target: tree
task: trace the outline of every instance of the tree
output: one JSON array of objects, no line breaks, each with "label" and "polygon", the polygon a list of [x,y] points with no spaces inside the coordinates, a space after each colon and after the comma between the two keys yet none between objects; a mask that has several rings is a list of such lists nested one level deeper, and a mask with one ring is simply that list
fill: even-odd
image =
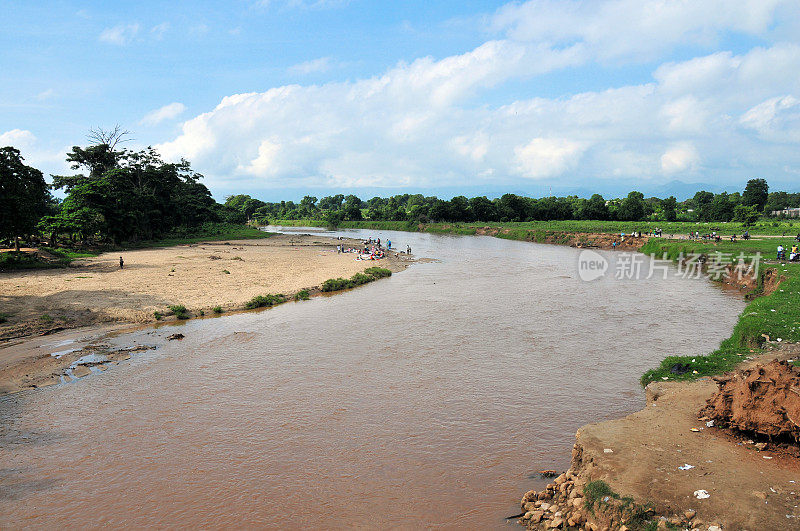
[{"label": "tree", "polygon": [[754,206],[759,212],[763,211],[768,199],[768,193],[769,187],[765,179],[752,179],[748,181],[742,196],[742,204],[746,206]]},{"label": "tree", "polygon": [[469,206],[476,221],[488,222],[497,220],[495,204],[486,197],[484,196],[477,196],[479,197],[474,197],[469,200]]},{"label": "tree", "polygon": [[677,200],[673,195],[662,201],[661,204],[663,211],[664,220],[669,222],[677,220],[676,206],[677,208]]},{"label": "tree", "polygon": [[723,191],[723,193],[716,195],[710,203],[704,206],[703,210],[701,212],[700,220],[705,221],[729,221],[733,218],[735,205],[731,202],[727,193]]},{"label": "tree", "polygon": [[733,220],[741,223],[746,227],[750,227],[754,225],[761,216],[754,206],[747,206],[740,204],[734,208]]},{"label": "tree", "polygon": [[243,208],[250,202],[250,207],[257,207],[248,196],[230,196],[224,207],[217,207],[207,188],[199,182],[203,176],[193,171],[185,159],[178,163],[165,163],[152,147],[137,151],[115,151],[108,143],[84,148],[74,147],[68,158],[74,169],[89,169],[89,175],[80,174],[54,178],[55,188],[66,188],[67,196],[58,214],[47,219],[46,224],[51,232],[67,231],[80,234],[83,240],[97,235],[117,243],[155,238],[178,227],[194,227],[205,221],[215,221],[222,217],[229,221],[229,216],[245,218]]},{"label": "tree", "polygon": [[581,219],[590,220],[606,220],[610,219],[610,214],[604,198],[599,194],[593,194],[589,200],[585,200],[579,203],[577,210],[574,214]]},{"label": "tree", "polygon": [[16,250],[19,251],[19,236],[34,232],[40,218],[46,211],[50,195],[41,171],[24,164],[24,159],[17,148],[9,147],[0,148],[0,200],[0,237],[14,238]]},{"label": "tree", "polygon": [[644,200],[644,196],[641,192],[631,191],[628,195],[620,204],[617,213],[618,218],[623,221],[641,221],[646,216],[646,208]]}]

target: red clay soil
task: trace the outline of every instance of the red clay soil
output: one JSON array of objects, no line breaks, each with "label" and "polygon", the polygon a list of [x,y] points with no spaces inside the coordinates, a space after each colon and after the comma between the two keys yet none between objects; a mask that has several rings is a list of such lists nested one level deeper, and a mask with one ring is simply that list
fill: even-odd
[{"label": "red clay soil", "polygon": [[720,426],[733,428],[773,438],[784,437],[800,442],[800,371],[785,361],[774,361],[766,365],[759,365],[715,378],[719,389],[708,401],[703,411],[704,415],[718,422]]}]

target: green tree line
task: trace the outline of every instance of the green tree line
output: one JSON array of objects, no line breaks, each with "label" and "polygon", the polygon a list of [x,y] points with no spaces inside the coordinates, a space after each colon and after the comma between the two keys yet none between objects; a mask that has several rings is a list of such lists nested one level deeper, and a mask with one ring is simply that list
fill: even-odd
[{"label": "green tree line", "polygon": [[594,194],[588,199],[575,196],[534,198],[511,194],[506,194],[498,198],[456,196],[449,200],[418,194],[402,194],[385,198],[377,197],[365,201],[354,195],[337,195],[320,198],[306,196],[298,203],[291,201],[265,202],[247,195],[235,195],[227,197],[225,205],[237,210],[249,219],[265,222],[283,219],[290,220],[309,219],[325,221],[334,226],[341,221],[359,221],[365,219],[380,221],[451,222],[514,222],[560,220],[675,221],[733,221],[752,224],[761,216],[774,210],[800,207],[800,193],[770,192],[765,179],[750,179],[742,193],[715,193],[700,191],[688,200],[680,202],[673,196],[667,198],[645,197],[641,192],[633,191],[623,198],[605,199],[601,194]]}]

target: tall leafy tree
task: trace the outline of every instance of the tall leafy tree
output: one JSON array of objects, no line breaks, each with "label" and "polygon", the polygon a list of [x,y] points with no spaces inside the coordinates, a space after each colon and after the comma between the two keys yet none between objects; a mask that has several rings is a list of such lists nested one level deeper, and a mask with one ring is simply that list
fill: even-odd
[{"label": "tall leafy tree", "polygon": [[754,206],[759,211],[763,211],[768,199],[768,193],[769,187],[765,179],[752,179],[748,181],[742,196],[742,204],[746,206]]},{"label": "tall leafy tree", "polygon": [[41,216],[46,212],[50,195],[41,171],[25,164],[19,150],[10,146],[0,148],[0,202],[0,236],[6,238],[14,238],[16,250],[19,251],[19,235],[33,233]]}]

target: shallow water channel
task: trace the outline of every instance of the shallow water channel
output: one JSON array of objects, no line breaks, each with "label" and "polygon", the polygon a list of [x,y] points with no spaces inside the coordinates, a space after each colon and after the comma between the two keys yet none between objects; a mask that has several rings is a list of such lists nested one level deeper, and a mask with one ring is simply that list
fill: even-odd
[{"label": "shallow water channel", "polygon": [[[519,512],[518,500],[526,490],[542,485],[537,470],[567,468],[576,429],[586,423],[620,417],[644,406],[639,376],[669,354],[706,354],[728,335],[745,303],[707,281],[674,277],[645,280],[615,280],[618,253],[599,253],[612,262],[605,277],[589,283],[578,279],[578,250],[491,238],[368,231],[343,231],[329,235],[390,238],[396,246],[439,261],[416,264],[404,272],[342,294],[274,308],[131,333],[115,338],[117,344],[158,342],[159,349],[138,353],[115,368],[70,383],[0,398],[0,528],[87,527],[418,527],[517,528],[502,518]],[[184,340],[165,342],[163,337],[180,330]]]}]

